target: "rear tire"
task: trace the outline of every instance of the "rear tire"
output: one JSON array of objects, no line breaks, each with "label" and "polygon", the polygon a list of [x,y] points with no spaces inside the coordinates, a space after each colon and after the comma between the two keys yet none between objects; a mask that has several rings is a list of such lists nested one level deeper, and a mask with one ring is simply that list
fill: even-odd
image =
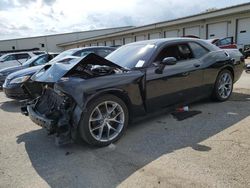
[{"label": "rear tire", "polygon": [[228,70],[224,69],[226,70],[222,70],[217,77],[214,87],[214,88],[213,92],[212,97],[214,100],[222,102],[228,100],[230,97],[232,93],[233,89],[233,77],[232,73]]},{"label": "rear tire", "polygon": [[79,127],[79,133],[82,139],[91,145],[101,147],[106,146],[112,143],[117,141],[123,134],[127,127],[129,118],[128,114],[128,109],[125,103],[119,98],[113,95],[105,95],[95,99],[90,102],[82,116],[81,121]]}]

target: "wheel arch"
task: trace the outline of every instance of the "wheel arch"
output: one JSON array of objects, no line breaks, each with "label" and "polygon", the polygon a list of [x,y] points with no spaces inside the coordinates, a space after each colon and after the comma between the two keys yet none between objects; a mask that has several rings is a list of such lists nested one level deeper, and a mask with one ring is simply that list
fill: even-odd
[{"label": "wheel arch", "polygon": [[131,101],[129,97],[126,93],[126,92],[120,89],[107,89],[109,90],[104,90],[96,93],[89,98],[85,104],[85,109],[87,105],[92,101],[104,95],[113,95],[117,97],[123,101],[127,107],[129,115],[129,120],[131,120],[132,114],[132,105]]},{"label": "wheel arch", "polygon": [[230,71],[233,77],[233,81],[234,79],[234,75],[235,77],[234,73],[234,69],[230,66],[225,66],[227,67],[222,68],[219,72],[217,76],[224,70],[226,70]]},{"label": "wheel arch", "polygon": [[224,100],[218,99],[216,91],[217,83],[218,78],[220,74],[224,71],[229,71],[232,75],[234,81],[234,71],[232,67],[231,66],[227,66],[225,67],[224,67],[221,69],[220,70],[218,73],[218,75],[217,75],[215,83],[213,87],[213,91],[211,97],[213,100],[220,101],[222,102],[226,100]]}]

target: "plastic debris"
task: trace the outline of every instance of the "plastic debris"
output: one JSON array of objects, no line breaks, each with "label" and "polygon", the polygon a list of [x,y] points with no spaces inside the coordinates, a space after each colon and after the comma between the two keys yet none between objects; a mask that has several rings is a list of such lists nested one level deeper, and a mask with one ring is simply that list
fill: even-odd
[{"label": "plastic debris", "polygon": [[184,106],[180,108],[176,108],[178,109],[175,111],[180,112],[185,112],[189,111],[189,107],[188,106]]}]

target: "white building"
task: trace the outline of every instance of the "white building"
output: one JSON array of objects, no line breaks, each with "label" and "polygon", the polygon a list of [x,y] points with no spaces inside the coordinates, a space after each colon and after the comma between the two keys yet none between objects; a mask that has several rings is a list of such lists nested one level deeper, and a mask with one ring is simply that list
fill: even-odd
[{"label": "white building", "polygon": [[43,36],[24,38],[14,39],[4,40],[0,40],[0,51],[19,50],[27,49],[38,48],[41,50],[53,52],[59,52],[63,50],[63,49],[56,45],[59,43],[63,43],[72,41],[82,39],[93,37],[100,35],[107,34],[119,31],[130,28],[132,26],[127,26],[129,27],[122,27],[103,29],[98,30],[94,30],[78,32],[66,33],[62,34],[58,34]]},{"label": "white building", "polygon": [[130,28],[125,30],[99,36],[82,39],[80,40],[58,44],[59,47],[66,49],[74,48],[80,46],[82,47],[87,46],[93,46],[104,45],[108,46],[115,45],[123,45],[132,42],[151,39],[173,37],[178,37],[190,35],[194,35],[199,37],[203,39],[218,38],[230,37],[234,37],[234,41],[241,46],[245,45],[250,44],[250,3],[247,3],[221,9],[210,11],[186,17],[176,19],[157,23],[143,26]]}]

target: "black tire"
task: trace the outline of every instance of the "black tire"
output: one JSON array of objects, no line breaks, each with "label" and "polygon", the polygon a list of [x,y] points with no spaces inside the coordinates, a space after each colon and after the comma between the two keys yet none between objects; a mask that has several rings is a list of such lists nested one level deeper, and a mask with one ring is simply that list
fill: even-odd
[{"label": "black tire", "polygon": [[[212,95],[212,99],[216,101],[223,102],[229,99],[232,93],[233,89],[233,76],[231,72],[232,71],[230,71],[226,69],[225,69],[221,71],[218,75],[216,79],[216,83],[215,81],[213,92]],[[225,75],[225,74],[229,76],[230,76],[231,82],[230,86],[231,88],[230,92],[226,97],[222,97],[220,94],[219,90],[220,86],[220,80],[221,80],[223,75]]]},{"label": "black tire", "polygon": [[[115,142],[120,139],[120,138],[124,133],[126,129],[128,124],[129,116],[128,109],[125,103],[119,98],[113,95],[111,95],[107,94],[107,95],[102,96],[95,99],[90,102],[89,103],[87,106],[85,111],[82,116],[79,126],[79,133],[82,139],[89,144],[95,146],[101,147],[106,146],[110,144]],[[92,136],[92,134],[90,130],[90,125],[89,121],[92,114],[97,106],[101,104],[106,101],[113,102],[114,102],[120,105],[124,113],[124,122],[123,126],[117,136],[113,139],[106,141],[102,141],[98,140]]]}]

